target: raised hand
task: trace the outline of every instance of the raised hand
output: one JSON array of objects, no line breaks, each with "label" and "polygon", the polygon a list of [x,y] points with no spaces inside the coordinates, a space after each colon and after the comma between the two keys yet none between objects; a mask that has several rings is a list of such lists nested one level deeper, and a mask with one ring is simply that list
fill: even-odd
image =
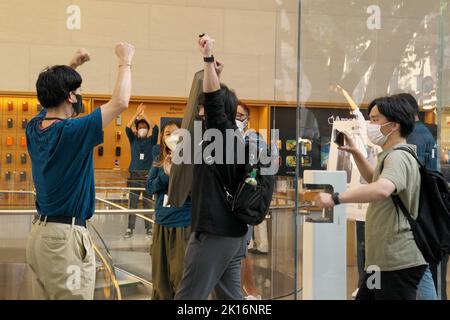
[{"label": "raised hand", "polygon": [[205,34],[198,40],[199,49],[203,56],[206,57],[210,57],[212,54],[215,40],[213,39],[209,36]]},{"label": "raised hand", "polygon": [[119,64],[124,65],[131,65],[132,61],[135,51],[135,47],[129,43],[125,43],[121,42],[116,45],[115,49],[115,53],[118,58],[119,62]]},{"label": "raised hand", "polygon": [[82,65],[90,60],[90,56],[86,49],[82,48],[78,49],[77,49],[74,55],[69,64],[74,69]]},{"label": "raised hand", "polygon": [[218,77],[220,77],[221,74],[224,68],[224,63],[218,60],[215,60],[214,63],[215,69]]},{"label": "raised hand", "polygon": [[350,153],[353,154],[357,152],[359,152],[359,150],[355,142],[352,138],[348,133],[343,131],[342,133],[345,135],[345,145],[341,147],[338,147],[339,150],[345,151]]},{"label": "raised hand", "polygon": [[145,111],[146,106],[142,103],[137,107],[137,114],[139,115],[143,115]]}]

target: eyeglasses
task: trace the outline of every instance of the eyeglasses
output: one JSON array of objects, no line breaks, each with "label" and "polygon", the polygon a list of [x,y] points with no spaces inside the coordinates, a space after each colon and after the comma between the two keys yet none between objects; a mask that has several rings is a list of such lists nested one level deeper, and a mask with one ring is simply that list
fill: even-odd
[{"label": "eyeglasses", "polygon": [[239,111],[236,115],[236,120],[243,121],[244,121],[248,119],[248,116],[245,114],[239,113]]}]

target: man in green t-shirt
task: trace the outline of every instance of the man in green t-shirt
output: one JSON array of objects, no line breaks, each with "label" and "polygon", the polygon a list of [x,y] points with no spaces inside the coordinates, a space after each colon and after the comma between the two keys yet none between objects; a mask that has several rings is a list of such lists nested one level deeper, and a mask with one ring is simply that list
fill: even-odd
[{"label": "man in green t-shirt", "polygon": [[349,191],[334,194],[322,193],[316,197],[315,204],[321,208],[330,208],[342,203],[370,203],[367,213],[365,229],[366,257],[365,268],[366,274],[356,297],[357,300],[415,300],[417,287],[427,266],[426,262],[416,244],[409,224],[404,215],[397,210],[390,195],[399,195],[409,212],[417,219],[418,212],[420,185],[420,174],[417,162],[409,153],[395,149],[400,146],[409,148],[415,152],[417,147],[407,144],[406,139],[413,130],[415,121],[414,111],[408,103],[396,96],[375,99],[369,106],[370,124],[367,125],[367,135],[371,142],[382,147],[383,151],[378,156],[378,163],[374,169],[358,149],[350,136],[346,134],[346,145],[338,149],[351,153],[363,178],[371,183]]}]

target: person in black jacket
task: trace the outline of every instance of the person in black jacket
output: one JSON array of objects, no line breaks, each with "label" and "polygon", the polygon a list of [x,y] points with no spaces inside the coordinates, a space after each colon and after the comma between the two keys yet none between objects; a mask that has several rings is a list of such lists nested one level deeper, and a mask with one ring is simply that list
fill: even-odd
[{"label": "person in black jacket", "polygon": [[[240,276],[241,260],[244,256],[246,251],[246,241],[247,225],[239,220],[233,215],[224,190],[224,186],[234,194],[237,186],[245,174],[245,164],[219,164],[218,160],[210,162],[207,156],[203,164],[194,164],[194,180],[192,188],[192,232],[187,248],[184,264],[184,272],[175,299],[180,300],[206,300],[211,293],[215,299],[243,300],[240,283]],[[203,86],[205,118],[203,127],[219,130],[222,135],[225,147],[227,130],[237,130],[235,119],[238,102],[235,93],[220,83],[216,68],[217,66],[212,54],[214,40],[205,35],[199,39],[199,46],[205,61]],[[224,147],[223,163],[228,156],[237,157],[235,147],[231,148]],[[204,148],[207,143],[203,142]]]}]

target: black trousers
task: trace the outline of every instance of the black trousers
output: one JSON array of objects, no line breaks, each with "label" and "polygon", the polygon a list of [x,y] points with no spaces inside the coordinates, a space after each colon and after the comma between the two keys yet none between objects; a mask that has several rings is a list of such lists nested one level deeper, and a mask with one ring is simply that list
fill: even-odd
[{"label": "black trousers", "polygon": [[356,300],[416,300],[417,287],[427,267],[425,264],[421,266],[393,271],[381,271],[379,275],[379,288],[368,288],[368,283],[372,284],[371,278],[376,277],[373,273],[366,273],[364,279],[356,297]]},{"label": "black trousers", "polygon": [[366,274],[364,270],[365,262],[365,222],[363,221],[356,221],[356,226],[357,248],[357,255],[358,277],[358,289],[362,284],[364,280]]},{"label": "black trousers", "polygon": [[[140,172],[131,172],[127,184],[129,188],[146,188],[146,172],[138,171]],[[135,190],[129,190],[129,209],[138,209],[139,198],[141,191]],[[150,201],[151,196],[145,191],[143,191],[143,196],[142,205],[144,209],[152,209],[152,204]],[[136,220],[136,214],[130,214],[128,221],[128,228],[132,230],[135,228]],[[145,220],[145,227],[147,231],[152,229],[152,225],[149,221]],[[150,217],[151,219],[151,215],[144,215]]]}]

